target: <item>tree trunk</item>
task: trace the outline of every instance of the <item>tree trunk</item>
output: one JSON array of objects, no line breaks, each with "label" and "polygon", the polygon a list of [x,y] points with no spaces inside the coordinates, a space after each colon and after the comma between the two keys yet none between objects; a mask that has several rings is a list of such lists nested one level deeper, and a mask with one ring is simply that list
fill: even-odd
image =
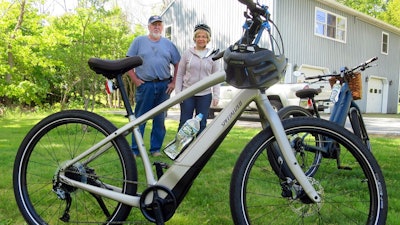
[{"label": "tree trunk", "polygon": [[[21,8],[17,23],[10,37],[10,43],[8,43],[8,62],[10,69],[14,69],[13,68],[15,64],[14,61],[14,57],[12,51],[12,47],[13,47],[11,42],[14,40],[15,40],[17,31],[21,28],[23,21],[25,10],[25,5],[26,1],[24,0],[22,0],[21,3]],[[11,82],[12,76],[10,73],[6,75],[6,82],[9,83]]]},{"label": "tree trunk", "polygon": [[71,85],[66,87],[60,104],[61,104],[61,110],[67,109],[66,108],[67,102],[68,98],[67,98],[72,88],[73,87],[79,82],[81,81],[79,80],[75,80],[77,81],[74,81]]}]

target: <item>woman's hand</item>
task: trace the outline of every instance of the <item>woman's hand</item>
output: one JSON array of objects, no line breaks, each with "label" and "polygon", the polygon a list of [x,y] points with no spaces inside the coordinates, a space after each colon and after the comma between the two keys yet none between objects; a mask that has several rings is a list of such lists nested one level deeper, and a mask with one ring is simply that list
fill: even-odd
[{"label": "woman's hand", "polygon": [[213,99],[212,102],[212,106],[217,106],[219,102],[219,100],[217,99]]}]

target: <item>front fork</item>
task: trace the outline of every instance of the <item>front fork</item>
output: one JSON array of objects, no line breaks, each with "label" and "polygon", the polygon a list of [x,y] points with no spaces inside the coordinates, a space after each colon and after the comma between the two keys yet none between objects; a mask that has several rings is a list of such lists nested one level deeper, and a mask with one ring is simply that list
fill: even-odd
[{"label": "front fork", "polygon": [[297,160],[292,150],[292,149],[281,122],[274,122],[277,121],[281,121],[277,112],[274,110],[265,93],[265,90],[261,90],[259,102],[263,104],[258,104],[259,114],[260,112],[260,117],[266,118],[267,121],[270,121],[269,125],[270,124],[272,131],[281,150],[282,155],[290,170],[296,179],[304,190],[307,195],[313,202],[317,203],[321,202],[321,198],[304,173]]}]

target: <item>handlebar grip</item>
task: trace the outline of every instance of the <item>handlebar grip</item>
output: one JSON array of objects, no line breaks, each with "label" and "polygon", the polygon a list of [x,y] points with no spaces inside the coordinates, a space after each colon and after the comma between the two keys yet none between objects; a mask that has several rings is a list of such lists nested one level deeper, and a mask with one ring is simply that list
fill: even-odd
[{"label": "handlebar grip", "polygon": [[223,51],[221,51],[215,54],[212,58],[213,61],[215,61],[223,57],[225,50]]},{"label": "handlebar grip", "polygon": [[366,65],[373,62],[377,60],[379,58],[376,56],[370,59],[365,62]]},{"label": "handlebar grip", "polygon": [[261,15],[265,17],[267,16],[265,11],[266,10],[257,6],[257,3],[253,2],[253,0],[240,0],[238,1],[242,3],[243,4],[245,4],[252,14],[256,14]]},{"label": "handlebar grip", "polygon": [[256,10],[256,3],[253,2],[253,0],[239,0],[240,3],[245,4],[252,12],[255,8]]}]

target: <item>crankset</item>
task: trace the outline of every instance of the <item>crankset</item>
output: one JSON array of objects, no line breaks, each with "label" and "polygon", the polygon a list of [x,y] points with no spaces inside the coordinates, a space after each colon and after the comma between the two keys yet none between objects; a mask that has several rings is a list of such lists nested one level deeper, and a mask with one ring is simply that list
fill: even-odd
[{"label": "crankset", "polygon": [[145,218],[154,223],[158,225],[163,225],[165,221],[167,221],[174,215],[177,205],[176,197],[171,190],[163,186],[155,185],[145,189],[140,198],[140,207],[141,211]]}]

